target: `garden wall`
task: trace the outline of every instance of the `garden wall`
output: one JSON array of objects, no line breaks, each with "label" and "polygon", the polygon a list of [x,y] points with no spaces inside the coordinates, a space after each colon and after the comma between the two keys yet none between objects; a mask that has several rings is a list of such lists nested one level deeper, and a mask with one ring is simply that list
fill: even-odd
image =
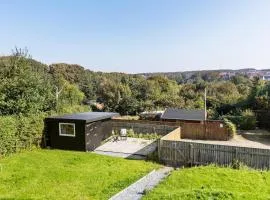
[{"label": "garden wall", "polygon": [[121,128],[129,129],[133,129],[133,131],[137,134],[155,133],[159,135],[163,136],[174,130],[179,127],[181,127],[181,138],[191,139],[214,140],[228,140],[230,139],[228,131],[225,126],[224,121],[208,121],[200,123],[188,123],[178,122],[158,121],[136,120],[126,120],[114,119],[111,121],[113,130],[120,131]]},{"label": "garden wall", "polygon": [[179,127],[177,128],[161,138],[163,140],[167,140],[180,141],[181,139],[181,128]]},{"label": "garden wall", "polygon": [[112,129],[114,130],[121,131],[119,130],[123,128],[128,129],[133,129],[134,133],[136,134],[140,134],[155,133],[159,135],[163,136],[174,130],[179,127],[174,123],[166,123],[159,121],[154,121],[134,120],[122,120],[115,119],[111,120],[112,125]]}]

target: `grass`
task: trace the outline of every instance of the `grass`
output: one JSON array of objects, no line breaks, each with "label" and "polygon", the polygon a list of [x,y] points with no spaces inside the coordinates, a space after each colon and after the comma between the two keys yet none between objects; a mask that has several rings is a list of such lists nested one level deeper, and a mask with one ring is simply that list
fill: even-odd
[{"label": "grass", "polygon": [[146,193],[145,199],[174,199],[189,200],[193,199],[208,200],[228,200],[232,199],[255,200],[265,200],[270,199],[270,172],[245,169],[236,170],[229,168],[224,168],[212,166],[207,166],[205,167],[201,167],[187,168],[176,170],[164,181],[153,190]]},{"label": "grass", "polygon": [[116,158],[98,155],[91,153],[54,150],[35,150],[35,151],[20,153],[0,160],[0,199],[88,199],[107,199],[132,183],[153,169],[159,167],[158,165],[150,162],[131,160],[127,160],[120,158]]}]

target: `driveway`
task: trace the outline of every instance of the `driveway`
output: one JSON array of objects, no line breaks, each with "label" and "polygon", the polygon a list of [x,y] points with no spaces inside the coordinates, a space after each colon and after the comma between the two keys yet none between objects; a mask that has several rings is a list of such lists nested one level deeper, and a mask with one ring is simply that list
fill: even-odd
[{"label": "driveway", "polygon": [[138,138],[127,138],[126,140],[110,141],[109,141],[95,149],[94,152],[100,154],[113,156],[126,158],[137,159],[145,159],[147,155],[155,151],[157,147],[157,142],[154,140],[149,140]]},{"label": "driveway", "polygon": [[252,131],[242,131],[238,134],[234,136],[235,137],[227,141],[204,140],[197,140],[185,139],[181,139],[181,141],[194,142],[212,144],[227,145],[231,146],[250,147],[255,148],[270,149],[270,134],[268,131],[262,130],[256,130]]}]

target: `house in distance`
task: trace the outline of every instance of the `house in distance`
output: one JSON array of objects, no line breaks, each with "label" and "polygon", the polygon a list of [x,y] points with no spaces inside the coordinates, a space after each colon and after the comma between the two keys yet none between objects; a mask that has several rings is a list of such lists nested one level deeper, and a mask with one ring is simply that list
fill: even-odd
[{"label": "house in distance", "polygon": [[110,121],[113,117],[119,116],[119,113],[105,112],[84,112],[86,113],[70,114],[71,115],[57,116],[49,117],[45,119],[45,146],[57,149],[75,150],[84,151],[92,151],[101,144],[101,142],[110,136],[112,132],[112,127]]}]

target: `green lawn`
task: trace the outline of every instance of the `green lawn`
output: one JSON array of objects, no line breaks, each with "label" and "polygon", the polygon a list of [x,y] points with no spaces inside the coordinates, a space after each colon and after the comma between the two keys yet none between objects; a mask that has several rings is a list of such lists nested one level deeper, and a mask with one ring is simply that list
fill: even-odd
[{"label": "green lawn", "polygon": [[212,166],[208,166],[204,167],[199,167],[180,169],[176,171],[153,190],[147,193],[144,199],[174,199],[189,200],[198,199],[202,200],[207,199],[207,200],[230,199],[257,200],[255,199],[265,200],[270,199],[270,172],[263,172],[245,169],[241,170],[235,170],[228,168],[220,168]]},{"label": "green lawn", "polygon": [[107,199],[135,181],[150,171],[159,166],[150,162],[129,160],[98,155],[90,153],[54,150],[35,150],[35,151],[16,154],[0,160],[0,199],[75,199]]}]

